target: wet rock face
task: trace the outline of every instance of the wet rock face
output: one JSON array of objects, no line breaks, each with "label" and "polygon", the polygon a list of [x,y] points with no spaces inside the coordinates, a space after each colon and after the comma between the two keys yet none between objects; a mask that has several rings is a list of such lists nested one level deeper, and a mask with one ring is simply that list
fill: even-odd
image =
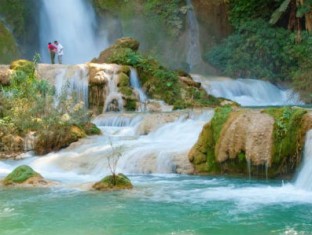
[{"label": "wet rock face", "polygon": [[[304,137],[308,130],[312,128],[312,116],[303,109],[295,108],[288,110],[284,108],[272,110],[282,116],[273,116],[270,109],[262,110],[248,110],[236,109],[231,111],[228,117],[224,118],[224,123],[220,126],[215,117],[210,122],[205,125],[196,143],[189,152],[189,160],[192,162],[197,173],[227,174],[234,175],[251,175],[257,177],[290,177],[295,171],[300,162],[298,158],[304,144]],[[289,116],[282,115],[285,111],[290,112]],[[222,118],[219,113],[218,119]]]},{"label": "wet rock face", "polygon": [[220,138],[216,146],[216,157],[218,162],[223,162],[231,158],[236,158],[241,152],[245,153],[245,158],[254,165],[266,165],[270,166],[271,162],[272,144],[272,139],[274,119],[270,116],[259,112],[234,113],[230,116],[221,133]]},{"label": "wet rock face", "polygon": [[124,66],[115,64],[103,64],[89,63],[89,104],[91,109],[97,109],[97,112],[100,113],[108,111],[121,111],[126,103],[125,95],[120,92],[120,87],[127,86],[128,89],[130,89],[130,97],[132,94],[132,89],[130,88],[129,77],[130,69],[128,66]]}]

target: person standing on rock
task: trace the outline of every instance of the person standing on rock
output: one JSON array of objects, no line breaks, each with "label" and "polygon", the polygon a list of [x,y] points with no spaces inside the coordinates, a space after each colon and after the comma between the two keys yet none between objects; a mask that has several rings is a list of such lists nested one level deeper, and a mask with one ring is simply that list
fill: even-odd
[{"label": "person standing on rock", "polygon": [[58,41],[54,41],[55,46],[57,47],[57,51],[58,59],[59,64],[62,64],[62,58],[64,53],[63,51],[63,47]]},{"label": "person standing on rock", "polygon": [[54,64],[55,62],[55,55],[57,51],[57,47],[50,42],[48,44],[48,48],[50,55],[51,60],[51,64]]}]

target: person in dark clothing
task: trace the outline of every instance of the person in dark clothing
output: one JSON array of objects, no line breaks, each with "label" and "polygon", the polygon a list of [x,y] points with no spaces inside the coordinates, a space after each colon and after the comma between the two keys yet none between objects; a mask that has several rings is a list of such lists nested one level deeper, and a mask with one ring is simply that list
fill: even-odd
[{"label": "person in dark clothing", "polygon": [[55,62],[55,55],[57,51],[57,47],[55,46],[50,42],[48,44],[48,48],[50,55],[51,60],[51,64],[54,64]]}]

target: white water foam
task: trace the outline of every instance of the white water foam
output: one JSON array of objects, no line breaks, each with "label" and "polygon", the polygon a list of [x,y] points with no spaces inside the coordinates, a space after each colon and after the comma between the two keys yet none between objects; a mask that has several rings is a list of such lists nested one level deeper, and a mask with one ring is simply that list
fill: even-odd
[{"label": "white water foam", "polygon": [[305,142],[304,152],[303,163],[302,167],[299,173],[295,182],[295,186],[302,189],[310,191],[312,191],[312,130],[311,130],[309,131],[308,131]]},{"label": "white water foam", "polygon": [[[138,136],[136,130],[143,119],[140,113],[132,118],[132,121],[126,122],[121,126],[118,121],[112,121],[106,122],[98,118],[97,122],[105,126],[99,126],[103,131],[103,135],[90,137],[81,140],[58,152],[50,153],[42,157],[33,157],[18,161],[10,161],[6,162],[0,166],[0,172],[6,173],[19,165],[26,164],[42,174],[45,178],[67,183],[81,183],[97,180],[105,175],[110,174],[107,158],[112,155],[114,150],[118,149],[122,155],[117,165],[117,172],[130,173],[172,173],[181,172],[189,170],[191,166],[188,160],[187,153],[196,141],[201,130],[204,124],[208,122],[213,116],[213,111],[207,111],[200,115],[196,114],[190,115],[181,114],[181,118],[173,122],[164,124],[159,128],[151,132],[147,135]],[[114,122],[118,126],[111,126]]]},{"label": "white water foam", "polygon": [[130,72],[130,83],[131,85],[137,93],[139,98],[140,104],[141,104],[138,111],[145,111],[146,109],[146,103],[148,99],[147,95],[146,95],[141,86],[140,83],[137,71],[136,69],[131,67]]},{"label": "white water foam", "polygon": [[288,105],[300,105],[304,104],[299,98],[298,94],[289,89],[283,90],[274,85],[269,82],[260,80],[250,79],[233,79],[221,77],[205,77],[200,75],[192,74],[193,79],[197,82],[200,82],[207,93],[212,95],[216,97],[221,97],[229,99],[234,101],[244,106],[265,106]]}]

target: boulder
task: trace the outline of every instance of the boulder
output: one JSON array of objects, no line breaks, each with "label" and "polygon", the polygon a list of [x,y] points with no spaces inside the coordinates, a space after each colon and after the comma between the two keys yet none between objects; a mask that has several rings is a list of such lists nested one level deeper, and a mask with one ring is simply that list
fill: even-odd
[{"label": "boulder", "polygon": [[110,47],[101,52],[98,58],[95,58],[90,62],[95,63],[106,63],[110,60],[108,59],[115,54],[124,53],[122,52],[126,49],[129,49],[135,51],[137,51],[139,47],[139,42],[136,40],[132,38],[128,37],[123,37],[125,38],[121,38],[115,41],[115,43]]},{"label": "boulder", "polygon": [[30,167],[26,165],[23,165],[18,167],[8,175],[5,177],[2,183],[6,186],[21,186],[19,185],[26,186],[44,186],[48,184],[48,183],[40,174],[36,172]]},{"label": "boulder", "polygon": [[120,173],[117,175],[110,175],[105,177],[100,181],[96,183],[91,187],[94,189],[100,191],[111,191],[116,190],[131,189],[134,187],[129,179],[129,178],[124,175]]}]

